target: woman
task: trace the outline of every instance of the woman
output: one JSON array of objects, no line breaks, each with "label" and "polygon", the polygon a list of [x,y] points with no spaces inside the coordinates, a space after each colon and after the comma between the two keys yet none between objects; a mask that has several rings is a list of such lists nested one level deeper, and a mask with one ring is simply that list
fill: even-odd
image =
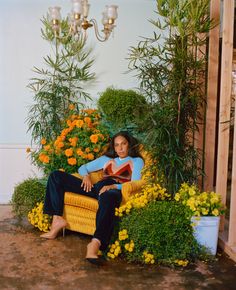
[{"label": "woman", "polygon": [[[115,217],[115,208],[120,206],[122,198],[121,189],[124,182],[141,179],[141,171],[144,165],[143,160],[139,152],[139,148],[138,141],[126,132],[118,132],[112,139],[104,155],[80,167],[78,171],[83,178],[81,180],[74,176],[60,171],[55,171],[51,173],[48,180],[44,208],[44,213],[53,216],[51,230],[47,233],[42,234],[41,237],[48,239],[54,239],[62,229],[66,228],[67,222],[63,217],[64,193],[67,191],[84,195],[97,199],[99,206],[96,216],[96,229],[91,241],[87,246],[87,251],[86,258],[89,262],[99,264],[98,255],[99,249],[103,251],[108,247],[113,232]],[[103,179],[97,183],[93,185],[89,176],[90,172],[96,171],[103,169]]]}]

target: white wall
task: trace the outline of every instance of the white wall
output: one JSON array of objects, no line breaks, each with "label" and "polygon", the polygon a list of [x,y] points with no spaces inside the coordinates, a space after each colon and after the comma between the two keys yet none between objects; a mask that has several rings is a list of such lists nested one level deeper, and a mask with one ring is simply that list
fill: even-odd
[{"label": "white wall", "polygon": [[[30,134],[26,134],[27,126],[25,122],[27,115],[28,107],[32,102],[32,93],[26,88],[30,78],[34,76],[31,70],[34,66],[41,68],[43,65],[43,57],[50,53],[50,47],[45,40],[42,39],[40,33],[41,24],[40,20],[46,13],[49,6],[57,5],[62,7],[62,14],[65,16],[70,10],[70,0],[39,0],[35,1],[29,0],[0,0],[0,203],[7,202],[11,197],[15,184],[34,174],[38,174],[37,170],[31,166],[24,149],[29,146],[31,139]],[[135,46],[142,36],[151,36],[154,27],[147,20],[156,17],[154,12],[156,2],[152,0],[90,0],[91,8],[89,17],[97,19],[100,23],[102,8],[107,4],[115,4],[119,5],[117,25],[113,37],[104,43],[97,42],[92,30],[88,31],[89,37],[89,42],[94,48],[94,54],[96,57],[96,62],[93,67],[98,77],[97,82],[91,87],[87,88],[96,103],[96,99],[100,92],[104,91],[107,87],[112,85],[118,88],[134,88],[138,86],[137,80],[130,74],[126,74],[128,62],[126,59],[128,55],[128,50],[130,46]]]}]

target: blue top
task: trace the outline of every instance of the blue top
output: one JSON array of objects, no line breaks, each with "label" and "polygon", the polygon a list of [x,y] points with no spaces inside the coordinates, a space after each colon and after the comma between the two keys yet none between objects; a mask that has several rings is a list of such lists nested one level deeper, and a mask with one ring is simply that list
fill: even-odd
[{"label": "blue top", "polygon": [[105,177],[111,177],[117,180],[118,182],[116,185],[118,189],[122,190],[122,183],[133,180],[141,180],[141,171],[144,165],[143,159],[139,157],[131,157],[129,156],[125,158],[121,158],[117,157],[113,159],[104,155],[90,162],[79,167],[78,171],[81,176],[87,175],[91,172],[97,171],[102,169]]}]

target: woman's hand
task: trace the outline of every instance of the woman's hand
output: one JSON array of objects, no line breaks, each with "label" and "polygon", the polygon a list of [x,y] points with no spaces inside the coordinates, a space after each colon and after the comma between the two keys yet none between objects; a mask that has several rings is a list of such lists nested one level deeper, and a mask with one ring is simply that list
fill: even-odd
[{"label": "woman's hand", "polygon": [[99,192],[99,196],[100,195],[106,191],[110,190],[111,189],[117,189],[117,186],[114,184],[110,185],[103,186]]},{"label": "woman's hand", "polygon": [[81,185],[86,192],[92,191],[91,190],[93,186],[90,178],[89,175],[85,175],[82,180],[82,184]]}]

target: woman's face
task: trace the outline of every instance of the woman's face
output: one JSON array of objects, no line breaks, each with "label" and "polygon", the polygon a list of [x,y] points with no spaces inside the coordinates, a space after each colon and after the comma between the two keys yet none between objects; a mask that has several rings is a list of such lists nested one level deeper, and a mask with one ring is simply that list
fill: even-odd
[{"label": "woman's face", "polygon": [[129,144],[125,137],[121,136],[117,136],[114,140],[114,149],[117,154],[120,158],[124,158],[128,156]]}]

